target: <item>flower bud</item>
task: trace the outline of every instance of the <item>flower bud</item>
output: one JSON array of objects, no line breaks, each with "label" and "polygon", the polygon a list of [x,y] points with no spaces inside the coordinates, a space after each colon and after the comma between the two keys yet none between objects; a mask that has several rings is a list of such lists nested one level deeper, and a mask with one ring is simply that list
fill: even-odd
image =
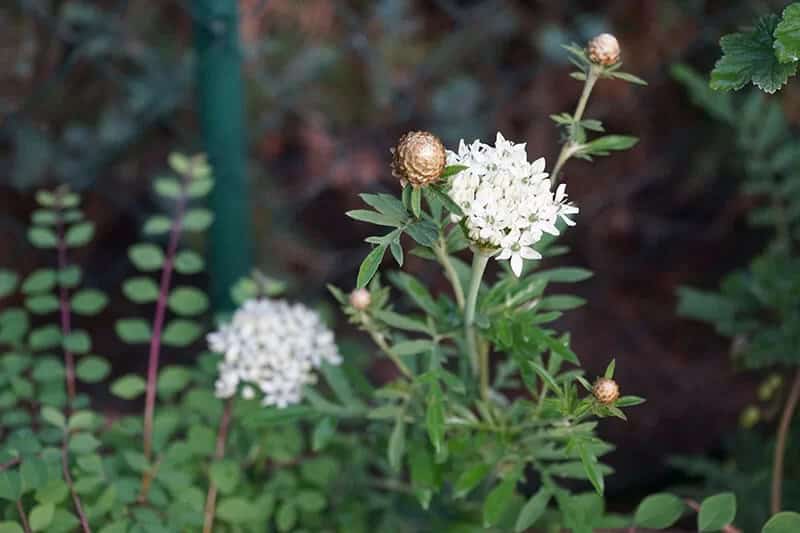
[{"label": "flower bud", "polygon": [[593,387],[593,394],[597,401],[604,405],[608,405],[613,403],[618,399],[620,394],[618,385],[614,380],[603,377],[597,379]]},{"label": "flower bud", "polygon": [[391,166],[393,175],[399,179],[404,186],[408,183],[415,187],[424,187],[439,180],[445,167],[446,161],[446,150],[440,139],[431,133],[422,131],[405,133],[400,139],[396,147],[391,149],[393,156]]},{"label": "flower bud", "polygon": [[588,56],[591,61],[596,64],[606,66],[610,66],[616,64],[620,58],[620,47],[616,38],[612,35],[607,33],[603,33],[591,39],[588,44],[587,49]]},{"label": "flower bud", "polygon": [[351,292],[349,299],[352,306],[356,309],[360,311],[366,310],[369,306],[371,302],[371,296],[368,290],[364,288],[359,288]]}]

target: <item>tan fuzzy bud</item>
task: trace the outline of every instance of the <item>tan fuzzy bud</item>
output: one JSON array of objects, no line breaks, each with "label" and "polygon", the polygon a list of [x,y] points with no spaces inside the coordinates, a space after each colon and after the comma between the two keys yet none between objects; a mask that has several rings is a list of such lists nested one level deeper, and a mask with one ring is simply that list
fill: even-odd
[{"label": "tan fuzzy bud", "polygon": [[587,49],[588,57],[593,63],[605,66],[610,66],[616,64],[620,59],[620,47],[616,38],[612,35],[607,33],[603,33],[591,39],[588,44]]},{"label": "tan fuzzy bud", "polygon": [[393,157],[391,166],[393,175],[401,180],[404,186],[408,183],[415,187],[424,187],[439,180],[446,164],[446,153],[444,145],[439,138],[429,132],[417,131],[404,134],[400,139],[396,147],[391,150]]},{"label": "tan fuzzy bud", "polygon": [[618,399],[620,394],[618,385],[614,380],[602,377],[603,378],[598,378],[593,387],[593,394],[597,401],[604,405],[608,405],[614,403]]},{"label": "tan fuzzy bud", "polygon": [[368,290],[363,288],[359,288],[351,292],[349,299],[352,306],[356,309],[360,311],[366,310],[369,306],[371,302],[371,296]]}]

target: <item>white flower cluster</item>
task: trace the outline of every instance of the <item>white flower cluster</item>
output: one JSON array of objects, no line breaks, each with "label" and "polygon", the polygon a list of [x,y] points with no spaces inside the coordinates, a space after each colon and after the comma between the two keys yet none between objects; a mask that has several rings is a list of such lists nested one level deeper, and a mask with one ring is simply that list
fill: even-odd
[{"label": "white flower cluster", "polygon": [[578,208],[566,202],[565,184],[559,185],[555,191],[551,191],[551,182],[545,170],[545,161],[542,157],[531,163],[527,161],[526,144],[516,144],[506,139],[498,132],[494,148],[477,140],[468,146],[461,140],[457,153],[448,150],[447,165],[463,165],[468,167],[454,176],[449,194],[464,212],[463,220],[469,239],[479,247],[499,252],[496,260],[508,260],[515,275],[521,275],[524,259],[540,259],[541,255],[532,247],[546,233],[558,235],[556,224],[559,217],[568,225],[575,225],[569,216],[578,213]]},{"label": "white flower cluster", "polygon": [[232,320],[207,337],[210,348],[225,355],[219,366],[219,375],[216,385],[216,396],[226,398],[235,395],[241,384],[243,397],[249,399],[257,396],[257,390],[263,394],[262,405],[282,408],[302,401],[303,387],[316,382],[315,370],[324,362],[338,365],[341,361],[332,333],[323,323],[317,313],[302,304],[264,298],[246,301],[233,315]]}]

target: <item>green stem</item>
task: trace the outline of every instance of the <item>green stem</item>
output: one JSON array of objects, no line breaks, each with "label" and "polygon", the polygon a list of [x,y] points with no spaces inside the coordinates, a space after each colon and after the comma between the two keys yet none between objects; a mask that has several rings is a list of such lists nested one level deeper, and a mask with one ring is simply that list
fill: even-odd
[{"label": "green stem", "polygon": [[397,354],[396,355],[386,341],[385,337],[380,333],[370,328],[371,323],[368,317],[364,315],[363,323],[374,343],[383,351],[386,356],[390,358],[400,371],[408,378],[413,378],[413,374],[409,368],[405,365]]},{"label": "green stem", "polygon": [[440,263],[443,267],[446,275],[452,286],[459,309],[463,310],[465,306],[465,299],[462,285],[450,259],[444,238],[440,236],[438,245],[433,247],[433,249]]},{"label": "green stem", "polygon": [[554,185],[558,182],[561,169],[568,159],[572,157],[577,151],[580,145],[576,139],[577,135],[578,125],[582,118],[586,108],[590,94],[595,84],[599,78],[602,68],[596,65],[592,65],[587,74],[583,89],[574,113],[572,119],[572,126],[570,130],[570,138],[562,147],[553,170],[551,177]]},{"label": "green stem", "polygon": [[477,334],[474,325],[475,314],[477,303],[477,299],[482,280],[490,255],[476,250],[473,256],[471,279],[465,307],[465,331],[469,354],[474,373],[480,375],[481,396],[485,401],[488,397],[488,352],[483,355],[479,350]]}]

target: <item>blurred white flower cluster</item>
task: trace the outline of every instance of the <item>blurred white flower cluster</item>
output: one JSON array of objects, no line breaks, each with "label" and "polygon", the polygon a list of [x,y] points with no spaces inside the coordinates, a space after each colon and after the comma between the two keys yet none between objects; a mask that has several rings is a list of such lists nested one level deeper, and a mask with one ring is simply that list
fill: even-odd
[{"label": "blurred white flower cluster", "polygon": [[555,191],[551,191],[551,183],[545,170],[545,161],[542,157],[531,163],[527,161],[526,144],[516,144],[506,139],[498,132],[494,148],[477,140],[468,146],[461,140],[457,153],[448,150],[447,165],[462,165],[469,167],[454,176],[449,194],[464,212],[463,222],[470,240],[481,248],[499,252],[496,260],[508,260],[515,275],[521,275],[524,259],[540,259],[541,255],[532,247],[546,233],[558,235],[556,224],[559,217],[568,225],[575,225],[569,216],[578,213],[578,208],[566,202],[565,184],[559,185]]},{"label": "blurred white flower cluster", "polygon": [[323,363],[339,364],[341,360],[332,332],[325,326],[317,313],[302,304],[264,298],[246,301],[233,315],[232,320],[207,337],[210,348],[225,355],[219,366],[219,375],[216,385],[216,396],[226,398],[235,395],[241,384],[242,396],[248,399],[254,398],[261,391],[263,405],[283,407],[301,402],[304,386],[317,382],[315,370]]}]

